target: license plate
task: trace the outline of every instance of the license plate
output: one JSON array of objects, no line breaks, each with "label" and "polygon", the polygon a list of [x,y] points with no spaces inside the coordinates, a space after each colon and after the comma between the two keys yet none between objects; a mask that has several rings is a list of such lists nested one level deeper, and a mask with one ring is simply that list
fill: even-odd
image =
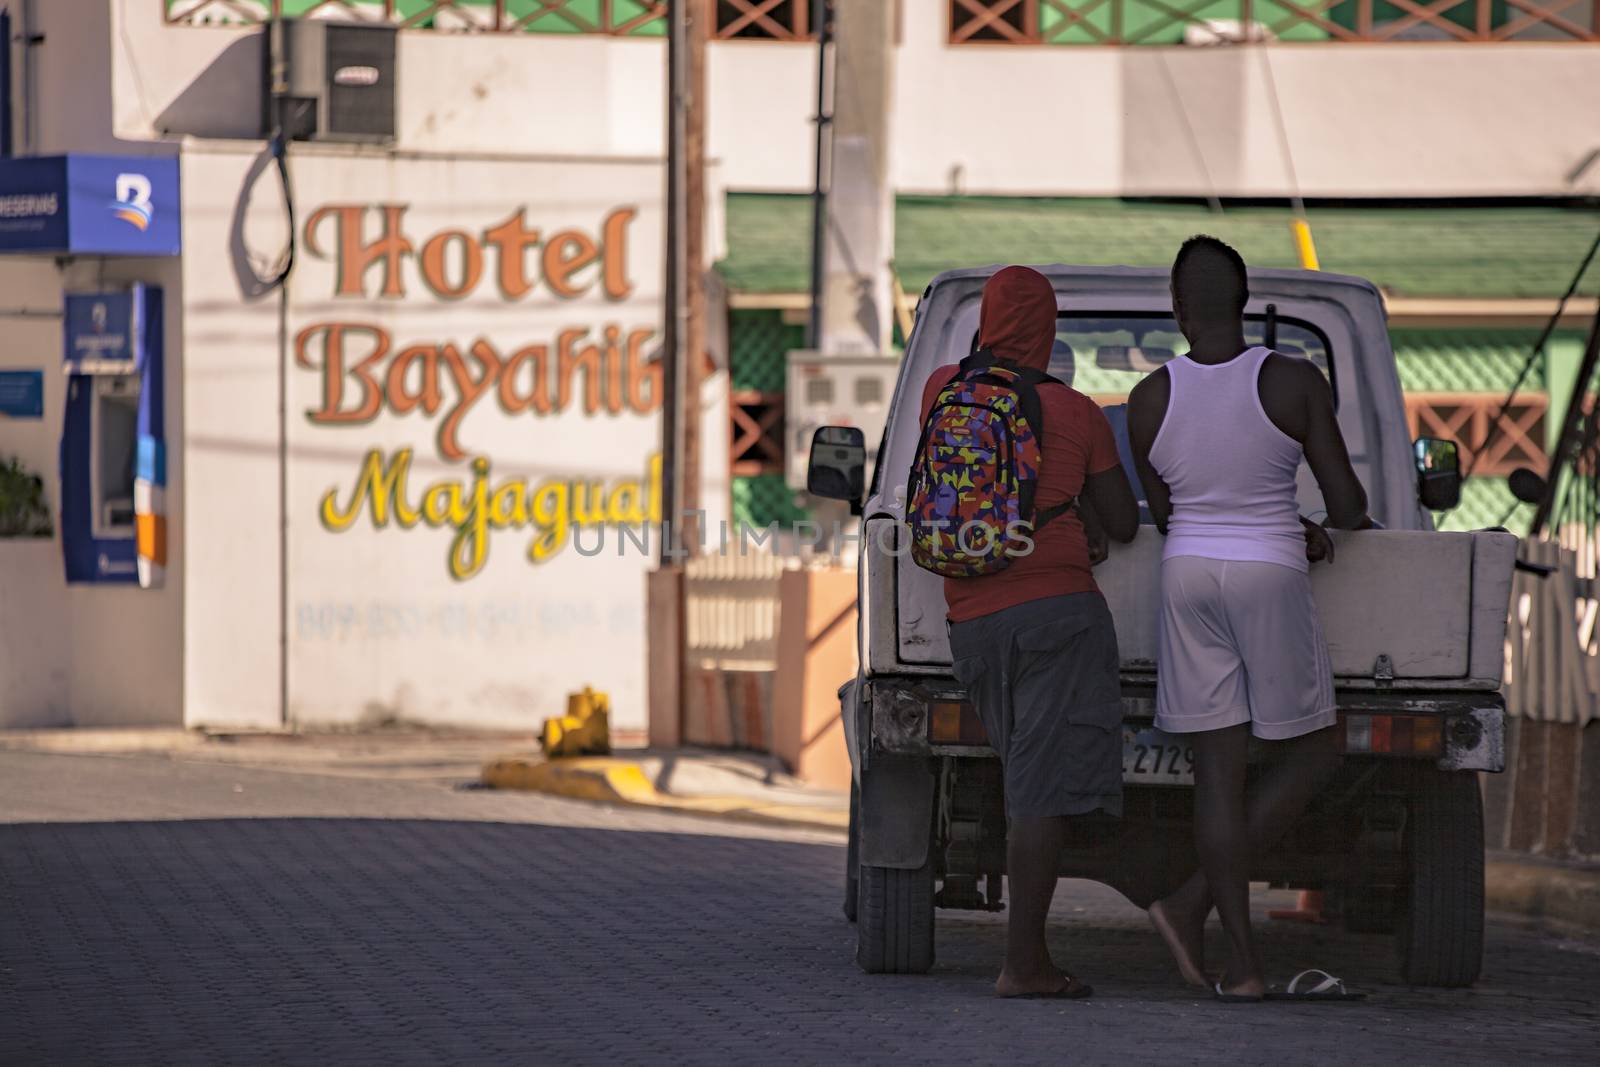
[{"label": "license plate", "polygon": [[1123,733],[1123,781],[1127,783],[1183,786],[1193,784],[1194,753],[1191,747],[1180,737],[1164,733],[1153,728],[1136,729],[1125,726]]}]

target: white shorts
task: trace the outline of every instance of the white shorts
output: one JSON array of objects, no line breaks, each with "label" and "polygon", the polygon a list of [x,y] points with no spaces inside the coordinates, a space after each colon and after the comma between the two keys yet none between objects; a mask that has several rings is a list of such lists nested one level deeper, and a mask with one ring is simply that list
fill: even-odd
[{"label": "white shorts", "polygon": [[1227,561],[1181,555],[1163,561],[1158,644],[1157,728],[1174,733],[1203,732],[1250,722],[1254,736],[1272,741],[1292,738],[1333,725],[1337,721],[1331,663],[1307,573],[1273,563]]}]

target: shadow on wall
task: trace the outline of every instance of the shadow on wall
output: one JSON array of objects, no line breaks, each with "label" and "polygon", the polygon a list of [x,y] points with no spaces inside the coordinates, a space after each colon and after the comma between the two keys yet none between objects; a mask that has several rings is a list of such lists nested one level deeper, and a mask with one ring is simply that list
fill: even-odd
[{"label": "shadow on wall", "polygon": [[262,138],[262,44],[257,33],[239,38],[226,48],[155,120],[155,128],[160,134],[250,140]]},{"label": "shadow on wall", "polygon": [[275,166],[270,148],[265,148],[254,159],[242,180],[229,225],[230,260],[242,295],[246,300],[255,300],[266,296],[277,286],[281,271],[287,268],[288,243],[294,239],[289,211],[289,191],[276,177],[269,179],[269,186],[278,189],[276,194],[267,194],[268,199],[274,195],[280,197],[280,210],[285,221],[284,246],[277,254],[275,263],[267,254],[251,247],[246,234],[247,222],[256,188],[267,171]]}]

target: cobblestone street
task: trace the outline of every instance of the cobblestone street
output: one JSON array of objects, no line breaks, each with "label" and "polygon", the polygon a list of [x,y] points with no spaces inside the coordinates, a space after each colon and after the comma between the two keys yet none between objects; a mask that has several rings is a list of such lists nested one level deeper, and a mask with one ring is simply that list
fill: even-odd
[{"label": "cobblestone street", "polygon": [[[1136,908],[1097,884],[1062,882],[1051,926],[1057,956],[1097,986],[1090,1002],[996,1002],[988,994],[1002,946],[1003,916],[940,913],[936,971],[925,977],[867,977],[852,964],[853,930],[839,912],[843,845],[833,837],[412,781],[359,779],[143,757],[0,754],[0,1060],[7,1064],[145,1063],[738,1062],[1402,1063],[1591,1062],[1599,1020],[1600,944],[1493,922],[1483,983],[1471,991],[1421,991],[1398,986],[1388,939],[1270,923],[1263,938],[1270,971],[1279,982],[1301,967],[1323,966],[1373,994],[1365,1004],[1221,1006],[1186,991]],[[1260,908],[1283,897],[1258,893]]]}]

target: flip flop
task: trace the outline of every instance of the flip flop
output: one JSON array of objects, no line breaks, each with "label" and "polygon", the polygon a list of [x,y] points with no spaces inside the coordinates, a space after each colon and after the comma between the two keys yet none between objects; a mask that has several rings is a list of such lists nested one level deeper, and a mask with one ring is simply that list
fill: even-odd
[{"label": "flip flop", "polygon": [[1052,992],[1038,992],[1018,994],[1002,998],[1014,1000],[1063,999],[1084,999],[1093,995],[1093,987],[1069,976],[1067,983],[1057,990]]},{"label": "flip flop", "polygon": [[1222,1003],[1259,1003],[1263,1001],[1263,996],[1253,996],[1225,993],[1222,988],[1221,981],[1213,983],[1214,999]]},{"label": "flip flop", "polygon": [[[1313,968],[1303,971],[1291,980],[1283,992],[1267,992],[1266,999],[1282,1001],[1297,1001],[1340,1002],[1365,1000],[1367,993],[1349,991],[1342,980],[1322,970]],[[1309,976],[1321,976],[1321,980],[1305,989],[1300,988],[1301,981]]]}]

